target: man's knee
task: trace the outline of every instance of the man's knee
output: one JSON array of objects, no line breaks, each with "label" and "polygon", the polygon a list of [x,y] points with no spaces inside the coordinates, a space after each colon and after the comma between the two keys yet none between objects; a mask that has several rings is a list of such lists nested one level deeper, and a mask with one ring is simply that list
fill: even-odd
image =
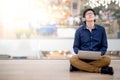
[{"label": "man's knee", "polygon": [[111,57],[109,56],[104,55],[102,58],[102,59],[106,65],[109,65],[111,62]]},{"label": "man's knee", "polygon": [[70,58],[70,62],[71,64],[75,62],[77,59],[78,61],[78,57],[79,56],[75,55]]}]

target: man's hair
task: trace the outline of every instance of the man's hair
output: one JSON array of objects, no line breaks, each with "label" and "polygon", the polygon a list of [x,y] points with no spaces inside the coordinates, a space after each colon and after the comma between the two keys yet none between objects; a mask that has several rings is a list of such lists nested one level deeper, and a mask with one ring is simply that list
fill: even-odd
[{"label": "man's hair", "polygon": [[[89,11],[91,11],[95,14],[93,15],[96,16],[96,13],[93,9],[90,8],[86,9],[83,13],[83,18],[85,18],[85,14]],[[82,22],[86,24],[86,21],[84,21]],[[93,21],[96,22],[96,20]]]},{"label": "man's hair", "polygon": [[83,18],[85,18],[85,14],[89,11],[91,11],[95,14],[93,15],[96,15],[95,11],[93,9],[89,8],[90,9],[86,9],[83,13]]}]

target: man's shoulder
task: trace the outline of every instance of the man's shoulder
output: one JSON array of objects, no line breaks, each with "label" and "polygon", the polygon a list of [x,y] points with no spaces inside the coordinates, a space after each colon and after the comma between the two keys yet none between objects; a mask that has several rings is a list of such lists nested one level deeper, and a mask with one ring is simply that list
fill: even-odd
[{"label": "man's shoulder", "polygon": [[81,30],[85,28],[85,25],[80,25],[78,29],[76,30]]},{"label": "man's shoulder", "polygon": [[105,28],[101,25],[97,24],[94,25],[100,28]]},{"label": "man's shoulder", "polygon": [[104,30],[104,27],[98,24],[95,24],[95,26],[96,28]]}]

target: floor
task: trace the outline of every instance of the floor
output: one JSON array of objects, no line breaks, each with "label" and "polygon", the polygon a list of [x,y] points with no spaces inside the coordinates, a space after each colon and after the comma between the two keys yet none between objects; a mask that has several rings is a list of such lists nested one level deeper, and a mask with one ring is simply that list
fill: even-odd
[{"label": "floor", "polygon": [[71,72],[70,75],[70,80],[120,80],[120,60],[112,60],[111,65],[109,66],[113,66],[114,70],[114,75],[113,76],[109,75],[105,74],[107,75],[103,74],[95,73],[81,72]]},{"label": "floor", "polygon": [[97,73],[92,73],[84,72],[80,71],[82,72],[69,72],[69,61],[67,60],[0,60],[0,80],[120,80],[120,60],[112,60],[111,67],[112,65],[114,69],[114,73],[115,73],[113,76],[109,75],[105,75]]}]

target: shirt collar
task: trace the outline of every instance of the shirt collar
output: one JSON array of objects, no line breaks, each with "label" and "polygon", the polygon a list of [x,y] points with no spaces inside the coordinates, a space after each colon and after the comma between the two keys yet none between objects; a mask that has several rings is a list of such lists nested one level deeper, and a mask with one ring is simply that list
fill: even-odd
[{"label": "shirt collar", "polygon": [[[86,24],[84,24],[84,29],[88,29]],[[97,25],[94,25],[94,29],[97,29]]]}]

